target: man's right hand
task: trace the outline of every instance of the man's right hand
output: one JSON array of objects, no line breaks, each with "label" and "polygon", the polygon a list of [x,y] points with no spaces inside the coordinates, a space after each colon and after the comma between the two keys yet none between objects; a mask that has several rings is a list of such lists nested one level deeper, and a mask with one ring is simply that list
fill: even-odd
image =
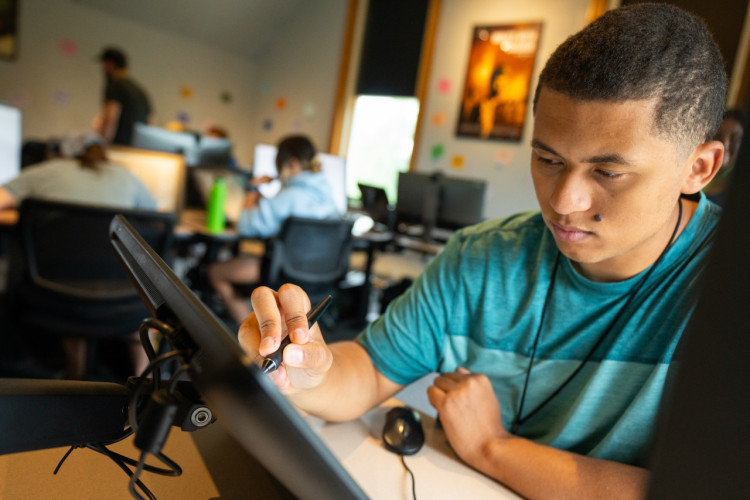
[{"label": "man's right hand", "polygon": [[252,293],[251,300],[254,312],[247,317],[240,327],[238,335],[240,344],[250,355],[264,357],[276,351],[281,341],[288,333],[292,342],[284,349],[283,362],[279,369],[269,375],[278,388],[284,393],[289,394],[317,387],[325,380],[333,360],[332,353],[324,341],[318,325],[308,328],[306,315],[311,306],[309,298],[303,290],[296,285],[284,284],[276,292],[267,287],[256,288]]}]

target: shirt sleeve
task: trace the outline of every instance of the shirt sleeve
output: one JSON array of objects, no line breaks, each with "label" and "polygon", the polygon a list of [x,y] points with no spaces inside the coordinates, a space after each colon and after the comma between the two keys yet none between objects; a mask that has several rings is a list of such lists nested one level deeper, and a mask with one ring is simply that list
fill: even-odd
[{"label": "shirt sleeve", "polygon": [[283,189],[278,195],[273,198],[260,198],[257,205],[251,209],[246,209],[241,212],[238,228],[239,233],[248,237],[257,237],[266,238],[274,236],[279,232],[282,222],[292,214],[294,192],[290,189]]},{"label": "shirt sleeve", "polygon": [[116,81],[108,82],[105,88],[104,99],[105,102],[111,101],[115,101],[121,103],[122,99],[121,95],[120,88]]},{"label": "shirt sleeve", "polygon": [[456,303],[454,299],[459,285],[459,270],[461,259],[461,240],[455,235],[439,255],[435,257],[410,288],[391,303],[383,315],[370,325],[357,338],[357,342],[365,348],[376,368],[391,381],[403,385],[409,384],[424,375],[438,370],[443,354],[445,337]]},{"label": "shirt sleeve", "polygon": [[8,182],[3,186],[16,200],[19,204],[24,199],[33,195],[34,193],[34,179],[37,166],[28,168],[17,177]]}]

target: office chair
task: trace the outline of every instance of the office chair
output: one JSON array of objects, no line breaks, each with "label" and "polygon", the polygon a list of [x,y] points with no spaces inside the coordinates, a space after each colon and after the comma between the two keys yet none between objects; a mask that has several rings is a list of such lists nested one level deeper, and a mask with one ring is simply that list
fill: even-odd
[{"label": "office chair", "polygon": [[141,321],[149,315],[139,296],[117,258],[108,238],[108,226],[117,213],[125,215],[156,251],[164,256],[171,245],[175,219],[173,214],[127,209],[28,199],[22,202],[20,209],[17,236],[20,240],[20,251],[11,257],[20,268],[14,313],[15,321],[28,334],[43,333],[56,337],[87,338],[87,354],[85,376],[90,374],[95,358],[96,341],[106,339],[122,339],[138,330]]},{"label": "office chair", "polygon": [[[315,219],[291,217],[284,221],[278,235],[270,244],[266,256],[267,276],[264,282],[274,289],[285,283],[294,283],[306,291],[313,305],[329,294],[334,295],[334,301],[339,293],[339,285],[345,278],[349,265],[349,260],[353,242],[352,233],[353,220],[341,219]],[[336,314],[336,301],[332,310],[320,320],[330,328],[335,324]]]}]

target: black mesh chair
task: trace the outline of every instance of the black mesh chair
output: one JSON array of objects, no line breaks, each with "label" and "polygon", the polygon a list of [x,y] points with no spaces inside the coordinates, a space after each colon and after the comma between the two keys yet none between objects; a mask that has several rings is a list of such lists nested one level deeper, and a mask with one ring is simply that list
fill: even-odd
[{"label": "black mesh chair", "polygon": [[174,214],[28,199],[21,203],[16,237],[20,240],[19,250],[10,256],[18,278],[15,286],[13,318],[25,336],[42,333],[58,337],[88,338],[87,370],[91,368],[95,356],[94,341],[104,339],[123,338],[136,331],[148,313],[117,258],[108,238],[108,227],[115,214],[123,214],[156,251],[165,256],[171,246],[175,219]]},{"label": "black mesh chair", "polygon": [[[305,289],[313,305],[329,294],[336,296],[339,291],[339,284],[344,280],[349,267],[349,260],[353,242],[352,233],[353,220],[339,219],[315,219],[291,217],[285,220],[278,235],[270,244],[266,255],[267,277],[264,282],[274,289],[285,283],[293,283]],[[336,317],[334,312],[323,317],[330,319]]]}]

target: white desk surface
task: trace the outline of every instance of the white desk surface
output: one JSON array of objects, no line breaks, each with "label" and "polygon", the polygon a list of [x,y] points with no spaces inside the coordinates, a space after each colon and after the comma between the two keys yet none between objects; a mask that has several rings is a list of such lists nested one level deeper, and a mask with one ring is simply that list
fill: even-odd
[{"label": "white desk surface", "polygon": [[[309,417],[305,417],[322,439],[368,496],[373,499],[394,500],[412,498],[411,479],[397,455],[390,452],[382,444],[381,433],[387,411],[392,407],[401,404],[398,400],[392,399],[355,421],[343,423],[328,423]],[[422,423],[425,434],[425,445],[417,454],[405,457],[406,463],[413,472],[416,480],[416,495],[418,499],[502,498],[515,499],[521,498],[493,480],[463,464],[451,449],[444,432],[438,425],[436,419],[422,413]]]},{"label": "white desk surface", "polygon": [[[286,499],[292,498],[231,439],[218,423],[203,430],[190,434],[173,427],[163,452],[178,463],[184,471],[181,477],[165,477],[144,472],[142,479],[158,499],[190,499],[243,498]],[[0,456],[0,498],[17,499],[129,498],[127,475],[107,458],[88,449],[74,450],[56,476],[51,473],[67,449],[55,448]],[[372,500],[411,500],[411,478],[403,467],[398,456],[386,450],[382,445],[381,434],[386,412],[391,407],[401,404],[397,399],[392,399],[357,420],[344,423],[330,423],[308,416],[304,417],[364,491]],[[505,487],[463,464],[452,451],[442,430],[437,425],[434,414],[423,393],[431,378],[427,377],[398,395],[420,411],[426,438],[425,446],[416,454],[404,458],[415,475],[417,499],[498,498],[520,498]],[[131,438],[115,445],[110,448],[132,457],[138,457]]]}]

